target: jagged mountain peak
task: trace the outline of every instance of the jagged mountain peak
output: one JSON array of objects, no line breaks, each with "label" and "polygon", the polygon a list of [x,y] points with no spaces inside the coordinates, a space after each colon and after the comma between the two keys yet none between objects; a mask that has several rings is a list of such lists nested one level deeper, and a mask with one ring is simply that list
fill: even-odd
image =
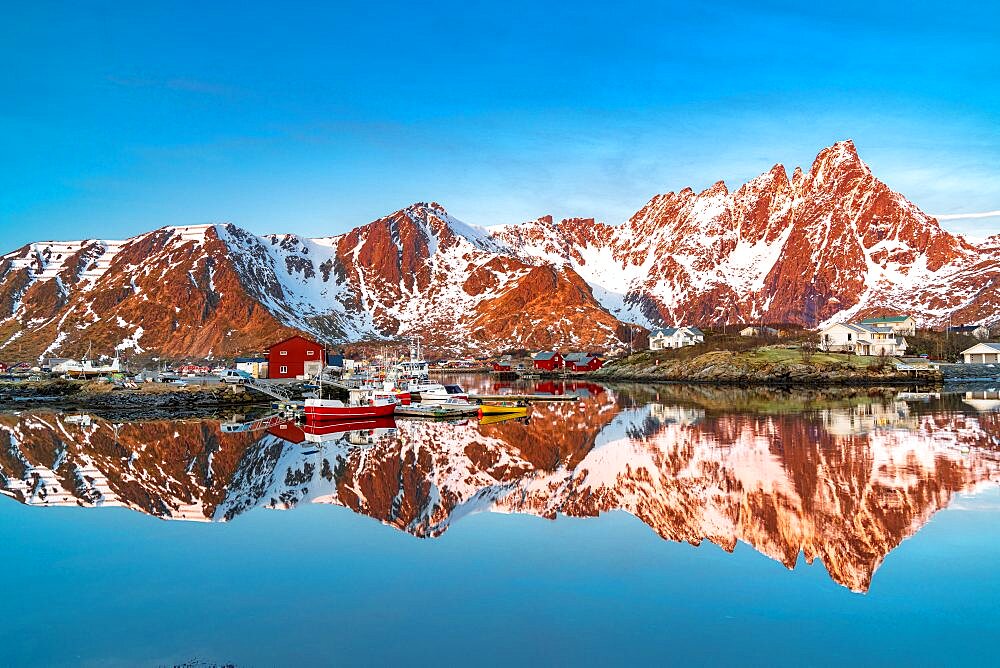
[{"label": "jagged mountain peak", "polygon": [[698,198],[726,196],[729,195],[729,191],[724,181],[722,180],[718,180],[711,186],[707,188],[698,194]]},{"label": "jagged mountain peak", "polygon": [[814,186],[818,185],[837,184],[844,181],[858,179],[871,176],[871,171],[867,164],[859,157],[856,147],[852,140],[847,139],[835,143],[819,152],[811,166],[809,176]]}]

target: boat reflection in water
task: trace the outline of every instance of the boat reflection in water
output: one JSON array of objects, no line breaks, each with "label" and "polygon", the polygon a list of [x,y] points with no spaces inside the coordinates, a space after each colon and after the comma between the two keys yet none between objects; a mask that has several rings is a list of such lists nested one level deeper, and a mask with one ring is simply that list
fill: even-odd
[{"label": "boat reflection in water", "polygon": [[161,518],[227,522],[257,507],[288,509],[304,503],[337,504],[419,537],[441,536],[457,518],[479,511],[590,518],[616,509],[633,514],[666,540],[699,544],[706,539],[731,552],[740,541],[792,568],[801,554],[807,563],[819,558],[835,581],[855,591],[866,591],[885,556],[955,498],[1000,480],[1000,414],[975,412],[959,394],[905,402],[883,392],[791,393],[664,386],[657,389],[590,386],[579,401],[534,405],[530,420],[435,422],[389,418],[306,428],[277,418],[240,428],[214,420],[159,420],[124,422],[50,412],[0,415],[0,485],[6,494],[28,505],[126,506]]}]

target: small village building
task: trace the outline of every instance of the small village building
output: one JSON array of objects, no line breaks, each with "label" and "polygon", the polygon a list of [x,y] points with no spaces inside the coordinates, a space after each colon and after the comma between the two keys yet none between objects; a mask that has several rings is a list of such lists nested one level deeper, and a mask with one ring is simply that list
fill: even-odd
[{"label": "small village building", "polygon": [[979,364],[996,363],[1000,362],[1000,343],[992,343],[982,342],[962,351],[961,355],[964,363],[969,364]]},{"label": "small village building", "polygon": [[740,335],[744,337],[776,337],[780,334],[778,330],[767,326],[748,326],[740,331]]},{"label": "small village building", "polygon": [[9,369],[8,370],[8,366],[4,363],[0,362],[0,373],[7,373]]},{"label": "small village building", "polygon": [[679,327],[671,327],[655,330],[649,334],[649,349],[654,351],[668,349],[674,349],[697,344],[704,342],[704,334],[699,328],[691,326],[683,326]]},{"label": "small village building", "polygon": [[495,360],[490,363],[490,367],[492,371],[501,373],[513,371],[513,361],[509,358],[503,358],[499,360]]},{"label": "small village building", "polygon": [[267,378],[268,372],[268,362],[267,358],[259,357],[237,357],[235,360],[235,369],[249,374],[255,378]]},{"label": "small village building", "polygon": [[563,356],[559,352],[547,351],[543,351],[533,355],[533,366],[535,370],[554,371],[563,368],[564,362]]},{"label": "small village building", "polygon": [[916,332],[916,323],[913,317],[908,315],[897,315],[893,316],[872,317],[861,320],[859,324],[877,327],[889,327],[896,333],[903,336],[913,336]]},{"label": "small village building", "polygon": [[908,347],[907,341],[890,326],[876,326],[859,323],[837,323],[826,327],[820,331],[820,349],[827,352],[848,352],[866,356],[900,356],[904,355]]},{"label": "small village building", "polygon": [[989,338],[990,334],[989,326],[981,325],[969,324],[971,325],[957,325],[947,327],[946,332],[952,334],[961,334],[975,337],[976,338],[982,340]]},{"label": "small village building", "polygon": [[567,370],[579,372],[591,371],[595,371],[599,369],[603,366],[603,361],[597,356],[586,354],[579,354],[570,359],[570,355],[565,358],[565,366]]},{"label": "small village building", "polygon": [[273,379],[297,378],[301,376],[315,376],[323,370],[325,350],[321,344],[299,335],[295,335],[284,340],[274,344],[267,350],[268,368],[268,378]]}]

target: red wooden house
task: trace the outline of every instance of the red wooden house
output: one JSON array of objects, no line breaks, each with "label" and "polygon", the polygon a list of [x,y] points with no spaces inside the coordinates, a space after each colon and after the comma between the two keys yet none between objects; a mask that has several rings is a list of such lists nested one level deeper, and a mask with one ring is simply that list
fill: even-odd
[{"label": "red wooden house", "polygon": [[298,335],[289,338],[272,345],[267,351],[268,363],[268,378],[274,379],[287,378],[295,378],[301,375],[316,375],[322,371],[324,362],[324,347],[320,344]]},{"label": "red wooden house", "polygon": [[537,370],[554,371],[563,368],[563,356],[557,352],[544,351],[538,353],[533,356],[533,367]]},{"label": "red wooden house", "polygon": [[604,362],[597,356],[585,355],[567,362],[567,370],[582,372],[585,371],[595,371],[601,368]]}]

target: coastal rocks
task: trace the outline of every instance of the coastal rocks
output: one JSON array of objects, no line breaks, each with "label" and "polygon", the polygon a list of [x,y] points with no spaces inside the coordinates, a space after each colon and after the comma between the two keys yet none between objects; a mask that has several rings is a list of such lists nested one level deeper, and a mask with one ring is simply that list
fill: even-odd
[{"label": "coastal rocks", "polygon": [[931,370],[921,371],[918,376],[896,370],[892,360],[841,355],[803,355],[800,351],[777,348],[764,348],[747,352],[713,351],[680,359],[669,357],[670,353],[640,353],[622,360],[611,362],[588,376],[598,379],[668,382],[710,383],[724,385],[867,385],[911,383],[939,383],[942,379],[942,372]]},{"label": "coastal rocks", "polygon": [[57,380],[32,383],[10,383],[0,386],[0,407],[29,407],[35,405],[50,405],[54,403],[67,407],[109,410],[128,409],[144,410],[161,409],[180,409],[188,410],[268,403],[268,399],[262,395],[245,391],[244,388],[219,384],[204,386],[174,387],[155,384],[141,385],[136,389],[117,388],[109,384]]}]

